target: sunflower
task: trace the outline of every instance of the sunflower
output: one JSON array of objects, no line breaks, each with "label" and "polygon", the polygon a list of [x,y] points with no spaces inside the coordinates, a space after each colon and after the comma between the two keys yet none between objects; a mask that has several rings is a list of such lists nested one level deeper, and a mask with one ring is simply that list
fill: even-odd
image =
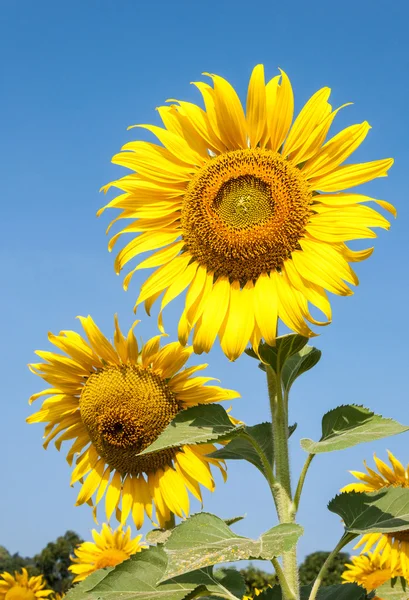
[{"label": "sunflower", "polygon": [[82,581],[89,575],[95,571],[110,566],[115,566],[127,559],[132,555],[142,550],[145,546],[140,544],[141,535],[131,540],[131,530],[129,526],[125,533],[121,526],[114,531],[108,525],[104,523],[100,534],[95,530],[92,531],[94,542],[84,542],[75,549],[75,558],[71,559],[73,564],[68,569],[76,575],[73,582]]},{"label": "sunflower", "polygon": [[343,583],[356,583],[362,586],[369,592],[373,591],[391,579],[402,575],[401,571],[396,568],[392,569],[390,560],[382,561],[380,555],[374,556],[370,551],[367,555],[353,556],[350,563],[345,564],[346,569],[342,575]]},{"label": "sunflower", "polygon": [[[365,553],[374,548],[370,558],[382,566],[388,564],[392,570],[399,570],[405,578],[409,579],[409,529],[385,534],[381,533],[364,534],[353,549],[362,548],[361,552]],[[409,487],[409,467],[405,469],[402,463],[388,450],[388,455],[391,467],[374,455],[374,461],[378,469],[378,473],[372,469],[364,462],[367,473],[355,471],[349,471],[361,482],[349,484],[340,490],[343,492],[372,492],[387,487]]]},{"label": "sunflower", "polygon": [[7,572],[3,572],[0,576],[0,600],[34,600],[48,597],[55,592],[51,589],[45,589],[46,583],[42,575],[29,577],[27,570],[23,567],[21,573],[15,572],[14,576]]},{"label": "sunflower", "polygon": [[[309,99],[293,123],[294,100],[290,80],[283,71],[266,84],[263,65],[257,65],[252,72],[248,88],[246,114],[233,87],[219,75],[209,75],[214,86],[201,82],[194,83],[203,96],[205,110],[190,102],[172,100],[170,105],[157,108],[165,127],[138,125],[154,134],[162,145],[139,141],[128,142],[113,158],[114,163],[136,171],[102,187],[105,193],[112,185],[122,193],[100,210],[99,215],[107,208],[123,209],[111,224],[121,219],[132,219],[110,240],[109,251],[123,234],[131,234],[132,238],[116,257],[115,267],[117,274],[140,253],[155,250],[124,278],[125,290],[137,269],[157,268],[142,285],[135,307],[144,302],[147,312],[164,291],[159,316],[160,327],[164,307],[187,288],[186,302],[179,323],[179,341],[185,345],[192,330],[195,353],[209,352],[218,334],[222,349],[230,360],[237,359],[250,341],[256,350],[262,337],[270,346],[275,344],[277,317],[291,329],[305,336],[315,335],[307,322],[322,326],[331,320],[331,308],[326,292],[342,295],[352,295],[349,284],[358,285],[358,279],[349,264],[369,258],[373,248],[354,252],[344,243],[351,240],[376,237],[372,227],[390,228],[389,221],[364,203],[374,202],[396,216],[394,207],[389,203],[345,190],[386,175],[394,160],[386,159],[357,164],[341,165],[364,140],[370,128],[366,121],[346,128],[324,143],[338,109],[333,110],[328,101],[331,89],[323,87]],[[319,309],[326,318],[319,322],[311,315],[309,303]]]},{"label": "sunflower", "polygon": [[64,331],[57,335],[49,334],[49,341],[66,354],[44,351],[35,352],[46,362],[30,365],[31,371],[44,379],[51,387],[33,395],[29,402],[48,395],[40,410],[27,419],[29,423],[45,422],[45,449],[54,438],[58,450],[64,440],[74,440],[66,458],[71,466],[77,455],[70,485],[80,481],[82,486],[77,499],[77,506],[85,503],[94,504],[94,514],[100,501],[105,494],[105,509],[107,522],[115,511],[117,519],[124,525],[130,513],[137,528],[142,526],[145,512],[152,519],[154,505],[158,524],[163,527],[170,519],[172,513],[182,517],[189,513],[188,489],[198,500],[202,501],[200,484],[213,491],[215,485],[209,465],[216,465],[225,477],[224,462],[206,456],[217,449],[212,444],[190,445],[140,455],[159,435],[180,411],[191,406],[239,397],[237,392],[212,385],[203,385],[214,378],[191,376],[208,365],[191,366],[178,373],[189,359],[193,348],[183,348],[177,341],[160,348],[160,335],[152,338],[139,350],[132,326],[126,337],[121,333],[116,316],[113,346],[103,335],[90,316],[79,318],[89,341],[73,331]]}]

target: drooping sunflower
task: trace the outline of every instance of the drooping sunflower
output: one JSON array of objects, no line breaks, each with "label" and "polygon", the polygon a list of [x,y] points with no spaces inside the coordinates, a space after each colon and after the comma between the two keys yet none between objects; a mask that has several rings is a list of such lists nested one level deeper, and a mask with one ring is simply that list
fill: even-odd
[{"label": "drooping sunflower", "polygon": [[102,529],[99,533],[94,529],[92,532],[94,542],[84,542],[75,549],[75,557],[71,559],[73,564],[68,569],[76,575],[73,582],[78,582],[83,580],[93,572],[106,567],[115,566],[127,559],[132,555],[142,550],[145,546],[139,543],[142,536],[140,535],[132,539],[130,526],[125,532],[121,526],[114,530],[104,523]]},{"label": "drooping sunflower", "polygon": [[[194,83],[203,96],[205,110],[190,102],[172,100],[170,105],[157,108],[165,127],[138,125],[154,134],[162,145],[139,141],[128,142],[113,158],[114,163],[136,171],[103,187],[104,192],[113,186],[122,193],[101,209],[118,208],[122,211],[111,224],[121,219],[132,220],[108,243],[111,251],[120,236],[131,233],[132,238],[116,257],[115,267],[117,274],[133,259],[144,252],[156,250],[125,277],[124,286],[126,290],[135,271],[144,268],[158,268],[142,285],[136,306],[144,301],[147,312],[164,291],[158,319],[161,325],[163,308],[188,287],[185,306],[179,322],[179,340],[184,345],[193,329],[193,346],[196,353],[209,352],[218,334],[222,348],[229,359],[234,360],[242,353],[249,340],[256,349],[261,338],[271,345],[275,343],[277,317],[292,330],[306,336],[314,335],[306,321],[318,325],[327,324],[331,319],[331,308],[326,292],[342,295],[352,295],[349,284],[358,285],[358,280],[349,263],[365,260],[374,249],[353,251],[344,243],[351,240],[376,237],[372,227],[389,228],[389,221],[364,203],[374,202],[395,215],[392,204],[345,190],[387,174],[394,160],[386,159],[356,164],[341,165],[364,140],[370,128],[367,122],[352,125],[324,142],[339,108],[334,111],[328,101],[330,89],[324,86],[311,97],[293,122],[294,102],[291,82],[283,71],[266,84],[263,65],[256,65],[250,79],[245,113],[235,89],[221,76],[209,75],[214,86],[201,82]],[[322,323],[311,316],[309,303],[318,308],[326,318]]]},{"label": "drooping sunflower", "polygon": [[399,568],[392,569],[390,560],[382,561],[379,555],[374,556],[370,551],[367,555],[362,554],[358,556],[351,556],[351,563],[345,563],[346,570],[342,574],[343,583],[356,583],[362,586],[369,592],[373,591],[391,579],[403,575]]},{"label": "drooping sunflower", "polygon": [[41,409],[27,419],[29,423],[45,422],[45,449],[54,438],[57,450],[65,440],[74,441],[66,457],[70,465],[76,457],[71,483],[81,482],[82,486],[77,499],[77,505],[94,502],[94,511],[105,494],[105,515],[108,522],[115,510],[117,518],[123,526],[130,514],[137,528],[142,526],[145,512],[151,519],[154,505],[158,524],[164,527],[173,513],[181,517],[189,513],[188,489],[201,502],[200,484],[211,490],[216,486],[209,465],[217,466],[225,477],[224,462],[206,456],[217,449],[212,444],[186,445],[140,456],[139,453],[151,445],[179,412],[188,407],[240,397],[237,392],[205,384],[215,378],[191,376],[208,365],[191,366],[179,372],[192,354],[192,348],[183,348],[177,341],[160,348],[160,334],[139,348],[132,327],[126,337],[121,333],[116,316],[113,346],[104,336],[90,316],[79,318],[89,341],[74,331],[64,331],[57,335],[49,334],[49,341],[66,354],[42,351],[35,352],[46,362],[30,365],[31,371],[44,379],[51,387],[31,396],[30,403],[43,396],[50,396],[44,401]]},{"label": "drooping sunflower", "polygon": [[24,567],[20,573],[15,571],[14,576],[10,573],[6,572],[1,573],[0,578],[0,600],[35,600],[41,598],[46,598],[54,593],[54,590],[50,589],[46,589],[46,583],[42,575],[29,577],[28,572]]},{"label": "drooping sunflower", "polygon": [[[393,571],[398,570],[405,578],[409,580],[409,529],[385,534],[381,533],[364,534],[353,549],[361,548],[361,554],[367,553],[372,549],[371,559],[381,566],[388,564]],[[349,484],[343,488],[340,492],[358,491],[356,492],[375,491],[387,487],[409,487],[409,467],[405,469],[402,463],[388,450],[388,455],[392,468],[374,455],[374,460],[379,472],[373,470],[364,463],[367,473],[355,471],[349,471],[361,482]]]}]

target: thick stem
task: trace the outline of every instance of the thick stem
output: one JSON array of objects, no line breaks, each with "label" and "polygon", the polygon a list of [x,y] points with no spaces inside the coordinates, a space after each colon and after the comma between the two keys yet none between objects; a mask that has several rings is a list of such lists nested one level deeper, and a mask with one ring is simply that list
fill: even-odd
[{"label": "thick stem", "polygon": [[[274,457],[276,470],[275,474],[277,482],[277,506],[280,523],[290,523],[294,521],[290,474],[289,454],[288,443],[288,414],[285,399],[282,392],[281,377],[281,373],[275,373],[271,367],[266,366],[268,388],[272,417],[274,452]],[[297,561],[296,548],[283,554],[283,572],[294,599],[298,600],[299,596],[298,570]]]},{"label": "thick stem", "polygon": [[294,518],[298,510],[301,496],[306,476],[310,465],[315,455],[313,454],[309,454],[306,460],[301,473],[299,479],[294,497],[293,506],[292,510]]},{"label": "thick stem", "polygon": [[329,567],[336,556],[342,548],[355,538],[357,537],[357,534],[354,534],[346,532],[342,537],[334,549],[327,558],[318,574],[318,575],[315,581],[308,600],[315,600],[319,589],[323,579],[328,570]]}]

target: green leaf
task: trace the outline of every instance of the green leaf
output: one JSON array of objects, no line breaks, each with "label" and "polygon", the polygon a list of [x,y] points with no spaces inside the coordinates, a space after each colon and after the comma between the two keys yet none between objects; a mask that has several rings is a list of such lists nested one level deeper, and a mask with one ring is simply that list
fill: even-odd
[{"label": "green leaf", "polygon": [[321,351],[311,346],[305,346],[298,351],[298,352],[287,359],[282,368],[281,375],[284,388],[288,394],[293,384],[298,377],[312,368],[318,363],[321,357]]},{"label": "green leaf", "polygon": [[90,591],[101,581],[108,575],[108,573],[114,569],[114,567],[108,567],[103,569],[99,569],[90,575],[83,581],[74,585],[67,593],[64,597],[67,600],[84,600],[86,596],[88,600],[98,600],[99,596],[94,594]]},{"label": "green leaf", "polygon": [[242,520],[246,517],[246,515],[242,515],[240,516],[234,517],[226,519],[224,519],[224,521],[226,524],[226,525],[230,526]]},{"label": "green leaf", "polygon": [[339,515],[343,520],[347,531],[355,534],[396,532],[409,529],[409,488],[395,488],[391,487],[382,489],[376,492],[352,492],[339,494],[328,505],[329,510]]},{"label": "green leaf", "polygon": [[150,544],[164,544],[171,534],[172,529],[161,529],[157,528],[148,532],[145,537],[146,541]]},{"label": "green leaf", "polygon": [[300,443],[302,448],[309,453],[314,454],[339,450],[351,447],[364,442],[370,442],[407,431],[409,427],[402,425],[396,421],[382,417],[361,406],[353,405],[343,405],[332,410],[325,414],[322,421],[322,437],[317,443],[310,439],[302,439]]},{"label": "green leaf", "polygon": [[[317,595],[317,600],[364,600],[367,598],[366,591],[361,587],[354,583],[350,584],[342,584],[329,586],[320,588]],[[275,586],[271,589],[266,590],[256,598],[258,600],[282,600],[282,594],[279,586]],[[313,585],[311,585],[301,587],[301,600],[308,600]]]},{"label": "green leaf", "polygon": [[266,422],[254,426],[244,427],[243,431],[238,435],[224,447],[209,455],[214,458],[238,460],[236,459],[242,459],[246,460],[255,466],[265,475],[265,471],[260,457],[251,442],[249,438],[253,438],[260,447],[265,455],[270,465],[273,466],[274,461],[272,427],[271,423]]},{"label": "green leaf", "polygon": [[142,455],[160,451],[168,448],[179,447],[185,444],[198,444],[218,441],[228,439],[242,430],[242,426],[234,426],[231,422],[227,413],[221,405],[215,404],[207,405],[203,404],[185,410],[179,413],[155,441],[139,455]]},{"label": "green leaf", "polygon": [[408,585],[403,577],[399,577],[389,581],[376,589],[376,595],[383,600],[409,600],[409,587]]},{"label": "green leaf", "polygon": [[273,347],[264,342],[261,342],[258,349],[260,357],[251,349],[247,349],[246,353],[250,356],[258,360],[262,359],[267,364],[271,366],[275,372],[280,371],[285,362],[292,356],[301,350],[308,343],[308,338],[302,336],[298,334],[287,334],[289,335],[279,336],[276,340],[276,346]]},{"label": "green leaf", "polygon": [[175,528],[165,545],[165,549],[168,556],[168,564],[163,581],[184,573],[222,562],[228,562],[251,559],[264,559],[269,560],[291,549],[296,543],[303,531],[299,525],[291,524],[285,524],[274,527],[266,532],[257,540],[249,539],[235,534],[226,524],[223,520],[209,513],[200,513],[191,517]]},{"label": "green leaf", "polygon": [[206,592],[213,595],[219,594],[232,600],[236,600],[237,596],[226,587],[230,585],[235,589],[239,587],[238,579],[233,580],[231,576],[220,581],[215,576],[211,568],[202,569],[169,580],[164,583],[160,583],[165,571],[168,559],[163,547],[153,547],[134,555],[128,560],[117,566],[102,579],[90,592],[81,596],[81,600],[130,600],[191,600],[199,596],[203,596]]}]

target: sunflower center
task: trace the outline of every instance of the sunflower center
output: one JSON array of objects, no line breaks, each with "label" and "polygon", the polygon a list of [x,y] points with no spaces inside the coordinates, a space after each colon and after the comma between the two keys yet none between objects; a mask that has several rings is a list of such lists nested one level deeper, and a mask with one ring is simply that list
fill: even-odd
[{"label": "sunflower center", "polygon": [[80,397],[80,406],[81,418],[97,451],[112,469],[116,469],[122,474],[137,474],[154,470],[171,463],[175,450],[166,450],[140,457],[136,456],[154,442],[181,409],[180,405],[164,380],[153,372],[136,365],[128,365],[119,367],[110,367],[93,374],[87,380]]},{"label": "sunflower center", "polygon": [[128,554],[122,550],[114,548],[110,548],[103,551],[95,563],[95,568],[96,570],[111,566],[115,566],[119,564],[130,557]]},{"label": "sunflower center", "polygon": [[363,584],[368,592],[374,590],[382,585],[392,577],[392,572],[388,569],[379,569],[369,574],[363,578]]},{"label": "sunflower center", "polygon": [[261,273],[279,270],[294,250],[300,249],[299,240],[303,237],[305,228],[311,214],[312,194],[300,170],[276,152],[259,149],[248,149],[227,152],[209,161],[195,176],[189,184],[184,199],[181,216],[182,234],[187,248],[196,260],[217,276],[226,276],[243,284],[247,281],[257,279]]},{"label": "sunflower center", "polygon": [[31,590],[25,587],[17,585],[9,589],[5,596],[5,600],[37,600],[35,593]]}]

